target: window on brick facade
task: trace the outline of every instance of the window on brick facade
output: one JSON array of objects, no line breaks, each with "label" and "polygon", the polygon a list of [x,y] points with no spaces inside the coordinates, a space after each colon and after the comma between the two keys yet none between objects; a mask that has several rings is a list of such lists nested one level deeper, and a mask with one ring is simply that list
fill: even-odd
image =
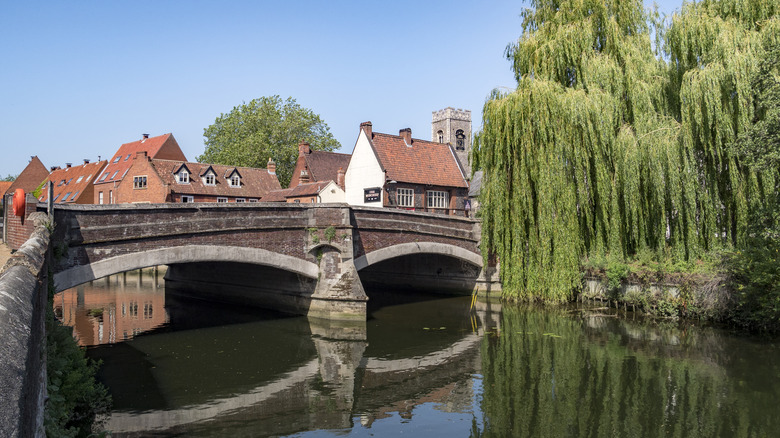
[{"label": "window on brick facade", "polygon": [[107,203],[112,204],[113,204],[113,191],[109,190],[109,202]]},{"label": "window on brick facade", "polygon": [[246,202],[245,198],[237,198],[236,201],[238,203],[242,203]]},{"label": "window on brick facade", "polygon": [[204,176],[204,184],[208,186],[212,186],[216,185],[215,176],[213,173],[208,173],[208,174]]},{"label": "window on brick facade", "polygon": [[427,208],[448,208],[449,198],[449,193],[444,191],[427,191]]},{"label": "window on brick facade", "polygon": [[398,188],[397,191],[397,198],[398,206],[403,207],[414,207],[414,190],[409,188]]},{"label": "window on brick facade", "polygon": [[224,197],[218,197],[217,200],[218,203],[226,203],[228,202],[228,198]]},{"label": "window on brick facade", "polygon": [[457,130],[456,133],[456,149],[459,150],[464,150],[465,148],[465,135],[463,130]]},{"label": "window on brick facade", "polygon": [[184,169],[182,169],[177,175],[177,182],[180,184],[188,184],[190,181],[189,177],[189,173]]},{"label": "window on brick facade", "polygon": [[258,199],[249,199],[250,204],[251,203],[255,203],[258,202]]},{"label": "window on brick facade", "polygon": [[101,206],[104,202],[103,193],[101,190],[98,194],[98,204],[101,204]]},{"label": "window on brick facade", "polygon": [[194,202],[194,197],[192,196],[186,195],[182,195],[181,198],[181,202],[184,203],[190,203]]},{"label": "window on brick facade", "polygon": [[134,183],[133,188],[136,189],[143,189],[147,187],[147,176],[135,176],[134,179]]}]

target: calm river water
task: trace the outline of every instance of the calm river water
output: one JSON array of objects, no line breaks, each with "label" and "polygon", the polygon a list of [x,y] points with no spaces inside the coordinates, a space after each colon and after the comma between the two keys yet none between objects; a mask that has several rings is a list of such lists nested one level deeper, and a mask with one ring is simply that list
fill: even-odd
[{"label": "calm river water", "polygon": [[410,295],[371,291],[370,319],[360,327],[331,325],[255,309],[196,300],[183,293],[166,293],[163,279],[137,273],[109,277],[55,296],[55,311],[88,349],[88,356],[104,361],[100,377],[113,394],[114,410],[105,426],[116,436],[294,436],[298,437],[351,436],[642,437],[780,436],[780,341],[740,335],[717,329],[644,320],[632,314],[594,307],[544,310],[481,303],[471,310],[469,297],[410,299]]}]

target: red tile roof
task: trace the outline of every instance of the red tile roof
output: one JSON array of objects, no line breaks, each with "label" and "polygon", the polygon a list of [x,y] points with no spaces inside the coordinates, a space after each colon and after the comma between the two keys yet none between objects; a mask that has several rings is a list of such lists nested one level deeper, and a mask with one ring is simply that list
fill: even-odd
[{"label": "red tile roof", "polygon": [[[76,203],[84,194],[86,190],[87,196],[86,202],[80,203],[92,203],[93,191],[87,190],[94,180],[100,176],[102,169],[106,166],[107,160],[97,162],[84,164],[79,166],[75,166],[56,169],[50,173],[47,179],[53,182],[54,203]],[[40,199],[44,203],[47,199],[47,191],[44,189]]]},{"label": "red tile roof", "polygon": [[7,190],[6,192],[10,194],[16,191],[16,189],[21,188],[27,193],[31,193],[40,186],[43,181],[47,178],[49,171],[38,158],[37,156],[34,156],[25,168]]},{"label": "red tile roof", "polygon": [[309,172],[312,181],[337,181],[338,168],[342,168],[345,172],[351,159],[351,154],[346,154],[322,151],[312,151],[304,156]]},{"label": "red tile roof", "polygon": [[[122,180],[127,171],[131,166],[134,158],[138,152],[146,152],[148,157],[155,158],[160,158],[187,161],[172,133],[162,135],[139,140],[121,145],[117,152],[108,160],[108,164],[101,175],[94,179],[95,184],[118,182]],[[168,149],[161,157],[161,149],[166,143],[168,142]]]},{"label": "red tile roof", "polygon": [[13,181],[0,181],[0,199],[2,199],[2,197],[8,189],[13,183]]},{"label": "red tile roof", "polygon": [[[262,168],[252,168],[169,160],[152,159],[151,163],[164,182],[176,193],[181,194],[227,197],[260,198],[272,191],[282,189],[275,174],[269,174],[267,170]],[[178,184],[175,172],[179,171],[183,164],[190,172],[190,183]],[[241,187],[231,187],[227,179],[235,169],[239,172]],[[215,186],[205,185],[203,178],[210,167],[215,173]]]},{"label": "red tile roof", "polygon": [[438,186],[467,188],[468,184],[452,149],[449,144],[431,142],[412,138],[411,145],[407,145],[403,137],[399,136],[379,133],[373,133],[372,144],[377,154],[381,165],[386,171],[387,179],[402,182]]}]

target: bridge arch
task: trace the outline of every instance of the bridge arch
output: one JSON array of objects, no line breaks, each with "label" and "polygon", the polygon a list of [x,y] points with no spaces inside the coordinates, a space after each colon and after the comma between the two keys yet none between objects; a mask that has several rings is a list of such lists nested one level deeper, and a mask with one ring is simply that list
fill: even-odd
[{"label": "bridge arch", "polygon": [[459,259],[470,263],[480,268],[484,267],[481,255],[472,252],[457,246],[442,243],[430,242],[413,242],[394,245],[376,250],[355,259],[355,266],[358,271],[380,262],[397,257],[415,254],[436,254],[443,255]]},{"label": "bridge arch", "polygon": [[310,278],[317,279],[319,272],[318,266],[314,263],[290,256],[262,249],[230,246],[206,245],[186,245],[175,247],[157,249],[113,257],[88,264],[69,268],[54,275],[55,289],[59,292],[99,278],[127,271],[159,265],[166,265],[178,263],[209,262],[229,262],[244,263],[268,266],[299,274]]}]

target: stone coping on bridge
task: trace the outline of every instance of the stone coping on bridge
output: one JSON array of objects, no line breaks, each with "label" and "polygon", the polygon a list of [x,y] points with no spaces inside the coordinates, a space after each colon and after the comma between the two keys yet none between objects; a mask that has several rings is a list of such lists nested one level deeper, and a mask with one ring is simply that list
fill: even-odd
[{"label": "stone coping on bridge", "polygon": [[[357,206],[344,203],[294,203],[272,202],[234,203],[198,202],[196,203],[160,203],[156,204],[148,203],[98,204],[55,204],[55,210],[79,211],[143,210],[164,209],[199,209],[203,208],[234,209],[287,209],[292,210],[328,208],[349,208],[354,211],[379,212],[411,216],[426,217],[464,223],[481,223],[481,219],[435,213],[380,207]],[[45,211],[47,207],[45,203],[38,203],[38,209]]]}]

